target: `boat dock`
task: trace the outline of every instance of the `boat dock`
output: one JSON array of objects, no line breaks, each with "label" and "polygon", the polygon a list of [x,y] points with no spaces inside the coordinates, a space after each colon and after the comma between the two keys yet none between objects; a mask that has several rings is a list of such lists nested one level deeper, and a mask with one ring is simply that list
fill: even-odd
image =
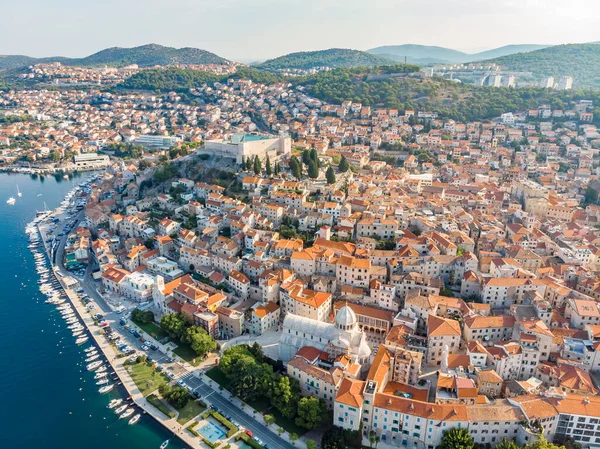
[{"label": "boat dock", "polygon": [[201,441],[190,433],[173,418],[169,418],[164,415],[148,402],[132,379],[122,362],[128,358],[117,358],[118,352],[105,338],[99,326],[95,324],[92,314],[80,300],[77,293],[71,288],[73,284],[67,281],[71,278],[68,274],[64,274],[52,259],[52,247],[47,237],[36,224],[45,251],[49,256],[53,275],[57,279],[73,308],[94,340],[94,344],[100,349],[104,357],[114,371],[130,398],[144,413],[153,418],[172,434],[191,448],[203,448]]}]

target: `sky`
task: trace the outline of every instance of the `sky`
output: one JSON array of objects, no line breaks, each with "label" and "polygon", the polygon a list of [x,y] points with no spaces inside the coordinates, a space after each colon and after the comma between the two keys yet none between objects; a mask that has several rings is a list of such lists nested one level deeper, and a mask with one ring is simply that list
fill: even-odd
[{"label": "sky", "polygon": [[365,50],[382,45],[418,44],[435,45],[474,52],[510,44],[553,44],[600,41],[600,1],[594,0],[294,0],[20,0],[0,0],[0,54],[23,54],[36,57],[49,56],[83,57],[108,47],[129,47],[151,43],[175,47],[195,47],[207,50],[229,59],[246,61],[266,59],[297,51],[317,50],[335,47]]}]

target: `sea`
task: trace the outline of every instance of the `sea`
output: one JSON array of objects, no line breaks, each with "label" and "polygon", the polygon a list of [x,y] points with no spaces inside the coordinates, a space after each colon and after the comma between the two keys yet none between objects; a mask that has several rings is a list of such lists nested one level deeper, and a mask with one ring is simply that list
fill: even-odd
[{"label": "sea", "polygon": [[[126,398],[126,392],[115,389],[106,395],[99,394],[93,375],[85,370],[84,349],[89,343],[79,347],[54,306],[43,303],[45,298],[39,291],[33,258],[28,246],[29,242],[24,228],[35,216],[36,210],[44,209],[44,203],[51,209],[57,208],[67,192],[83,181],[87,175],[73,175],[68,181],[59,175],[42,177],[20,174],[0,173],[0,409],[0,447],[26,449],[157,449],[164,440],[171,438],[169,449],[180,449],[186,446],[150,417],[145,415],[134,426],[129,426],[126,419],[118,420],[113,411],[106,408],[109,401],[116,397]],[[5,202],[11,196],[17,199],[13,207]],[[17,198],[17,185],[22,195]]]}]

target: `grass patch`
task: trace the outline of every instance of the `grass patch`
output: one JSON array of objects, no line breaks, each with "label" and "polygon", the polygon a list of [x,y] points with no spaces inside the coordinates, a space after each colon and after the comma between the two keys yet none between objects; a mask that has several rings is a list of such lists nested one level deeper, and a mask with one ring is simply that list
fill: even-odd
[{"label": "grass patch", "polygon": [[154,370],[151,365],[143,362],[125,366],[132,379],[144,396],[146,396],[156,390],[162,384],[168,383],[168,378],[161,373]]},{"label": "grass patch", "polygon": [[178,410],[179,414],[177,418],[177,422],[182,425],[186,423],[197,416],[202,413],[205,409],[199,402],[190,398],[186,405],[180,410]]},{"label": "grass patch", "polygon": [[194,366],[198,366],[202,360],[195,351],[194,352],[188,344],[179,343],[177,347],[173,352],[180,357],[186,362]]},{"label": "grass patch", "polygon": [[217,365],[206,372],[206,375],[222,387],[228,389],[230,385],[230,381],[229,380],[220,369]]},{"label": "grass patch", "polygon": [[146,333],[158,341],[162,341],[168,337],[168,333],[164,330],[154,323],[150,322],[151,323],[140,323],[134,321],[134,323]]},{"label": "grass patch", "polygon": [[149,403],[151,404],[166,416],[170,418],[171,418],[175,417],[175,413],[159,398],[156,395],[152,394],[146,398]]}]

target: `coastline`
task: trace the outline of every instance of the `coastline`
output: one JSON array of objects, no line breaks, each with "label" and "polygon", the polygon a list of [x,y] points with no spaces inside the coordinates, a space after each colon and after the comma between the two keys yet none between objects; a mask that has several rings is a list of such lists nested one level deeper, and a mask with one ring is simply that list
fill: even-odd
[{"label": "coastline", "polygon": [[[184,427],[176,422],[174,418],[165,418],[162,413],[149,403],[143,395],[129,374],[126,368],[120,360],[127,360],[117,358],[117,351],[106,340],[101,332],[101,328],[95,324],[90,312],[79,299],[78,294],[66,285],[64,276],[59,267],[52,259],[52,253],[46,237],[39,227],[39,223],[35,223],[35,227],[41,238],[45,253],[49,260],[52,274],[59,283],[63,291],[90,335],[106,360],[114,371],[120,382],[118,386],[122,386],[129,396],[127,399],[132,401],[144,414],[150,416],[172,434],[171,438],[175,437],[190,448],[203,446],[194,443],[194,438],[191,434],[187,435]],[[57,210],[53,210],[49,215],[54,214]],[[62,276],[56,275],[58,271]]]}]

